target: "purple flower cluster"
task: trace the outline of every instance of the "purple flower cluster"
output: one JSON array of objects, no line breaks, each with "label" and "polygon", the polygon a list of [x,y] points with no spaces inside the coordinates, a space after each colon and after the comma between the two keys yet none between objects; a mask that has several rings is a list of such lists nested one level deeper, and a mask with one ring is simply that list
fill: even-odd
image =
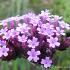
[{"label": "purple flower cluster", "polygon": [[[14,54],[15,52],[18,56],[20,55],[24,55],[28,60],[36,63],[43,64],[45,68],[47,68],[51,66],[53,62],[52,61],[53,50],[57,49],[61,47],[63,48],[62,46],[64,42],[65,44],[66,42],[67,47],[68,45],[69,47],[70,43],[65,41],[66,38],[65,31],[70,29],[70,25],[64,22],[62,18],[62,17],[56,15],[52,15],[49,11],[50,10],[44,10],[46,11],[41,11],[41,13],[37,15],[31,12],[21,16],[12,17],[1,21],[0,25],[3,27],[0,29],[0,58],[3,59],[5,58],[6,60],[10,58],[11,59],[16,56]],[[70,40],[69,38],[68,40]]]},{"label": "purple flower cluster", "polygon": [[1,57],[5,56],[4,57],[8,56],[9,47],[8,49],[6,46],[6,42],[5,41],[1,41],[0,39],[0,57]]}]

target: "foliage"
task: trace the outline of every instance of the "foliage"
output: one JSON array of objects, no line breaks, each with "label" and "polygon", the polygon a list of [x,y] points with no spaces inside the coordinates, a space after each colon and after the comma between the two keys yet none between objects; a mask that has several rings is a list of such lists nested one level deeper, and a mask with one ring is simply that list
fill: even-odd
[{"label": "foliage", "polygon": [[51,9],[54,14],[58,14],[62,16],[63,16],[64,20],[69,23],[70,23],[70,7],[69,9],[70,5],[70,0],[60,0],[62,1],[58,0],[54,0],[54,4],[53,4]]}]

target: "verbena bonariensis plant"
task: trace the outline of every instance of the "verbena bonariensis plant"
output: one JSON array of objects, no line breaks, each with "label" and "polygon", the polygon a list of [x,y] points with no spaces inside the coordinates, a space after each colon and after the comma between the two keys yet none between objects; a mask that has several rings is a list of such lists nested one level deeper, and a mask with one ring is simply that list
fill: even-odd
[{"label": "verbena bonariensis plant", "polygon": [[56,51],[56,49],[60,50],[64,50],[66,48],[70,46],[70,37],[66,37],[65,33],[66,35],[65,31],[70,29],[70,25],[64,22],[64,19],[63,21],[62,17],[55,15],[51,15],[48,10],[44,10],[46,11],[42,11],[40,12],[42,13],[37,15],[31,12],[21,16],[12,17],[1,21],[0,26],[1,24],[0,35],[0,59],[5,60],[9,60],[14,59],[18,57],[23,57],[27,59],[32,62],[40,64],[43,64],[45,68],[47,68],[51,66],[54,62],[53,60],[52,62],[53,55]]}]

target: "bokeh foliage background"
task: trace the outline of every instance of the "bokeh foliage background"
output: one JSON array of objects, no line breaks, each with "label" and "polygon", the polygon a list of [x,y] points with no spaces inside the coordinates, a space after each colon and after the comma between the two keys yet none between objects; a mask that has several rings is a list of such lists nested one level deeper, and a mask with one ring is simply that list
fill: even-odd
[{"label": "bokeh foliage background", "polygon": [[[52,12],[54,14],[58,15],[63,16],[63,19],[68,23],[70,23],[70,0],[0,0],[0,20],[7,18],[12,16],[21,15],[27,12],[32,11],[36,13],[40,13],[41,10],[49,9],[51,13]],[[0,61],[0,70],[46,70],[40,66],[36,65],[33,64],[29,62],[25,59],[21,58],[20,60],[18,57],[18,59],[10,61],[11,62],[4,61]],[[70,70],[70,48],[66,48],[68,49],[63,51],[62,52],[57,50],[57,51],[54,55],[55,64],[49,69],[47,70]]]}]

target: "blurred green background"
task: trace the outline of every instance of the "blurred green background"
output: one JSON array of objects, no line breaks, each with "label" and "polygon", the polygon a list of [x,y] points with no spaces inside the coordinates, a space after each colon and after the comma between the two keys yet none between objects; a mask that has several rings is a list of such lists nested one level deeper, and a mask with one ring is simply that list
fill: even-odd
[{"label": "blurred green background", "polygon": [[[41,10],[49,9],[52,14],[54,14],[58,15],[63,16],[63,19],[68,23],[70,23],[70,0],[0,0],[0,20],[7,18],[12,16],[21,15],[27,12],[32,11],[36,13],[40,13]],[[0,70],[46,70],[42,67],[37,65],[35,65],[29,62],[25,59],[21,58],[20,60],[18,57],[18,59],[10,61],[11,62],[4,61],[0,61]],[[56,61],[54,65],[52,65],[50,69],[46,69],[49,70],[70,70],[70,48],[66,48],[68,49],[62,52],[57,50],[57,51],[54,55],[54,60]]]}]

